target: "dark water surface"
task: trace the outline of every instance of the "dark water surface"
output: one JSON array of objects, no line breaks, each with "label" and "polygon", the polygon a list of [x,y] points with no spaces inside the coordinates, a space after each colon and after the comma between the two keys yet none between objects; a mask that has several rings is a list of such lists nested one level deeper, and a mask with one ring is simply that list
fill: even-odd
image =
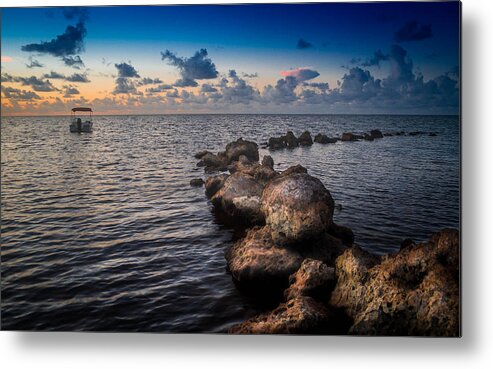
[{"label": "dark water surface", "polygon": [[227,143],[240,137],[261,143],[290,129],[298,136],[305,129],[334,136],[346,131],[366,131],[376,128],[386,131],[434,131],[438,136],[394,136],[372,142],[336,143],[271,153],[279,171],[297,163],[306,166],[311,174],[321,179],[342,209],[335,212],[335,221],[354,229],[357,244],[378,254],[397,250],[403,238],[423,240],[442,227],[458,227],[460,166],[459,143],[459,117],[438,116],[250,115],[183,115],[179,116],[96,116],[93,134],[70,134],[68,117],[3,118],[1,128],[1,249],[2,329],[193,332],[217,332],[258,312],[259,304],[238,291],[227,273],[224,252],[231,244],[233,233],[216,220],[202,189],[189,187],[190,178],[204,176],[192,155],[201,149],[222,150]]}]

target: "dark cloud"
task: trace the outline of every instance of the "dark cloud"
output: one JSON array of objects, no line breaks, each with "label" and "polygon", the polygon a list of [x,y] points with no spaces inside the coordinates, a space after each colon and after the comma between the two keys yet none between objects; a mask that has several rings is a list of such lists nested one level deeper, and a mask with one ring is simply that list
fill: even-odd
[{"label": "dark cloud", "polygon": [[263,98],[265,102],[272,102],[276,104],[288,103],[296,101],[298,97],[295,92],[295,90],[299,83],[295,77],[291,76],[288,76],[283,79],[278,80],[275,86],[267,85],[264,90]]},{"label": "dark cloud", "polygon": [[209,84],[202,84],[201,87],[201,92],[206,93],[211,93],[219,91],[214,87]]},{"label": "dark cloud", "polygon": [[421,24],[416,21],[409,21],[401,28],[395,33],[394,38],[396,42],[415,41],[420,41],[429,38],[433,36],[432,32],[431,25],[427,25]]},{"label": "dark cloud", "polygon": [[352,64],[359,64],[361,62],[361,58],[357,57],[355,58],[350,59],[349,63]]},{"label": "dark cloud", "polygon": [[118,77],[116,80],[116,85],[114,91],[113,89],[113,94],[128,94],[137,93],[137,91],[136,87],[134,83],[131,79],[123,77]]},{"label": "dark cloud", "polygon": [[151,78],[145,77],[138,81],[138,85],[141,86],[149,85],[154,84],[162,84],[163,82],[158,78]]},{"label": "dark cloud", "polygon": [[57,57],[64,57],[77,54],[84,50],[83,40],[87,32],[83,22],[79,22],[74,26],[68,25],[65,32],[50,41],[28,44],[21,47],[21,50],[28,52],[34,52],[50,54]]},{"label": "dark cloud", "polygon": [[14,77],[11,75],[6,73],[2,73],[1,76],[1,82],[15,82],[15,77]]},{"label": "dark cloud", "polygon": [[168,84],[162,84],[154,88],[150,88],[146,89],[146,92],[149,94],[159,93],[171,90],[173,89],[173,86]]},{"label": "dark cloud", "polygon": [[376,66],[380,67],[380,62],[383,61],[389,60],[390,55],[384,54],[381,50],[377,50],[372,57],[364,61],[361,65],[364,66],[368,67],[372,66]]},{"label": "dark cloud", "polygon": [[299,49],[305,49],[312,48],[313,46],[313,44],[307,41],[302,38],[300,38],[297,42],[296,48]]},{"label": "dark cloud", "polygon": [[256,73],[247,74],[249,73],[242,73],[242,76],[246,78],[256,78],[258,77],[258,73],[254,72]]},{"label": "dark cloud", "polygon": [[220,99],[224,103],[233,104],[237,103],[244,104],[248,104],[254,101],[259,100],[260,96],[259,91],[250,85],[243,79],[238,77],[236,70],[230,70],[228,74],[228,79],[222,81],[220,90],[217,95],[212,97],[216,100]]},{"label": "dark cloud", "polygon": [[31,91],[22,90],[9,87],[1,86],[1,91],[2,91],[5,98],[16,100],[37,100],[42,98],[37,94],[35,92]]},{"label": "dark cloud", "polygon": [[304,83],[303,85],[304,87],[308,87],[317,88],[321,90],[329,90],[329,84],[325,82],[316,83],[316,82],[314,83]]},{"label": "dark cloud", "polygon": [[63,93],[64,91],[64,97],[70,97],[74,95],[78,95],[80,94],[79,90],[75,87],[70,85],[64,85],[63,88],[64,88]]},{"label": "dark cloud", "polygon": [[217,78],[218,74],[215,65],[209,57],[206,49],[201,49],[195,53],[192,57],[187,58],[179,57],[174,53],[168,50],[161,52],[162,61],[167,60],[169,64],[178,68],[181,78],[175,82],[175,86],[180,87],[194,87],[199,84],[195,80],[212,79]]},{"label": "dark cloud", "polygon": [[73,82],[89,83],[90,81],[87,76],[86,74],[75,73],[70,76],[66,77],[66,81]]},{"label": "dark cloud", "polygon": [[51,83],[49,80],[45,80],[39,79],[34,76],[30,76],[32,77],[14,77],[14,81],[16,82],[20,82],[22,85],[26,86],[30,86],[32,87],[34,91],[42,92],[46,92],[55,91],[57,90]]},{"label": "dark cloud", "polygon": [[88,18],[88,12],[87,8],[81,7],[63,7],[62,9],[62,13],[67,20],[72,20],[76,19],[80,21],[85,22]]},{"label": "dark cloud", "polygon": [[49,74],[44,74],[43,76],[44,78],[53,79],[65,79],[66,77],[65,75],[52,71],[51,70]]},{"label": "dark cloud", "polygon": [[65,64],[66,65],[72,67],[76,69],[79,69],[85,65],[80,57],[81,56],[75,55],[77,56],[66,56],[62,57],[62,59]]},{"label": "dark cloud", "polygon": [[38,61],[39,60],[34,59],[31,57],[29,57],[29,63],[27,64],[26,65],[27,68],[31,68],[30,69],[39,67],[40,68],[45,66]]},{"label": "dark cloud", "polygon": [[118,77],[125,78],[140,78],[139,74],[133,66],[124,62],[123,62],[119,64],[114,64],[117,69],[118,73]]}]

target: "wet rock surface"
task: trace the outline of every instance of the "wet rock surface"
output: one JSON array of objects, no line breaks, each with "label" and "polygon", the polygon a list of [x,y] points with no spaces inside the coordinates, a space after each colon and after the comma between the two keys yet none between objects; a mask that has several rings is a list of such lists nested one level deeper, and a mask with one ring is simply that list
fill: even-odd
[{"label": "wet rock surface", "polygon": [[342,308],[355,320],[348,333],[363,335],[414,335],[437,336],[459,336],[459,233],[455,230],[446,229],[436,234],[427,242],[408,246],[396,254],[384,256],[381,260],[356,247],[347,251],[337,259],[336,266],[337,283],[330,300],[332,306]]},{"label": "wet rock surface", "polygon": [[203,179],[200,178],[190,179],[190,186],[195,187],[200,187],[204,185],[204,183]]}]

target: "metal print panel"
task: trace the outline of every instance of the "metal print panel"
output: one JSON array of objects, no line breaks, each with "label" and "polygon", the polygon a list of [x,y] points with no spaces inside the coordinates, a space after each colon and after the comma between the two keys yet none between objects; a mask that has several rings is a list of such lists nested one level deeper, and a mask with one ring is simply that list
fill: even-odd
[{"label": "metal print panel", "polygon": [[381,335],[458,337],[460,328],[460,2],[381,2],[290,4],[2,8],[1,43],[1,322],[3,330],[266,334]]}]

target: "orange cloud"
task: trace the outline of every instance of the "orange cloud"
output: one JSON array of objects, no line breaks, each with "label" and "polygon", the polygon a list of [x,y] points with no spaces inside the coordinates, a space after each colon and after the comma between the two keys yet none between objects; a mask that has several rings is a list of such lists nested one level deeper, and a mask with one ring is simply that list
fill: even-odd
[{"label": "orange cloud", "polygon": [[4,63],[12,62],[13,60],[13,58],[9,56],[1,56],[1,62]]}]

